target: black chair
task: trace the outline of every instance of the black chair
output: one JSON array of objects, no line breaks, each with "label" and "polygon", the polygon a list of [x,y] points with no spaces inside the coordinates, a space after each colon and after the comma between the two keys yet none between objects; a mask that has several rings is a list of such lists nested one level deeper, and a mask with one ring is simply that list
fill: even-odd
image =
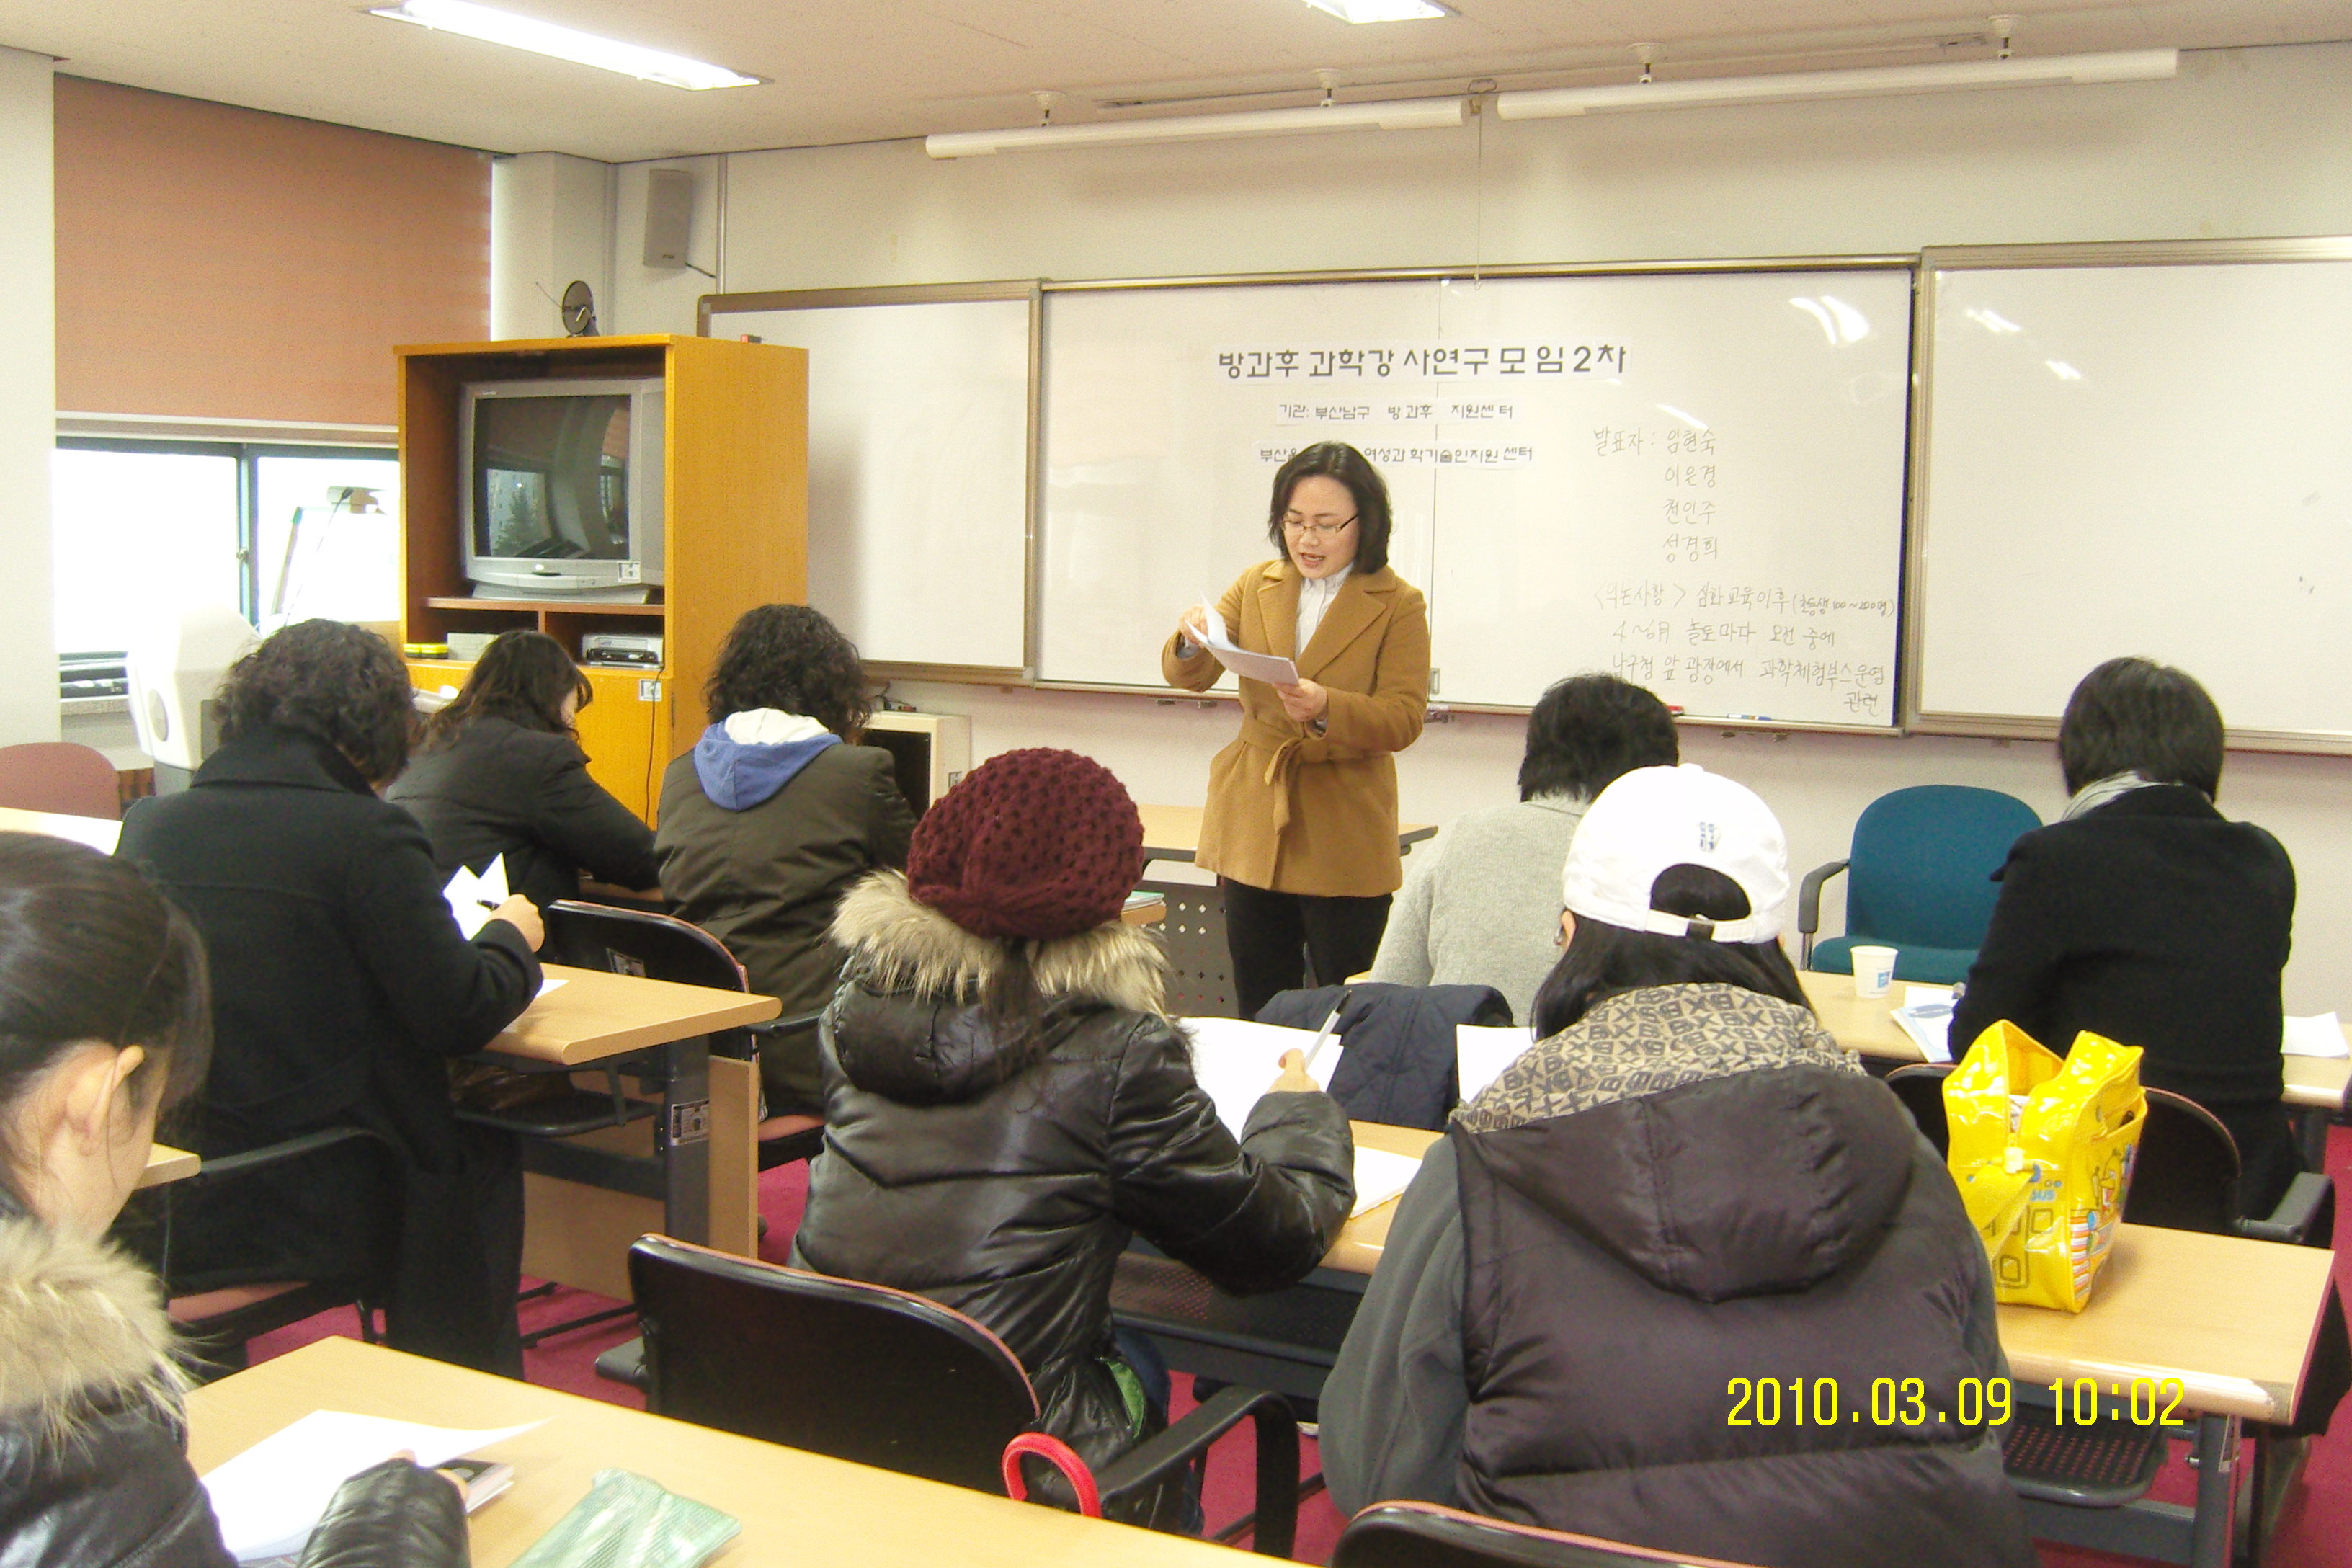
[{"label": "black chair", "polygon": [[1391,1501],[1372,1504],[1355,1516],[1341,1532],[1329,1563],[1332,1568],[1612,1568],[1633,1563],[1670,1563],[1690,1568],[1738,1568],[1721,1561],[1640,1548],[1486,1518],[1428,1503]]},{"label": "black chair", "polygon": [[1944,1081],[1953,1069],[1951,1064],[1912,1064],[1896,1068],[1882,1080],[1898,1098],[1938,1155],[1948,1157],[1948,1130],[1942,1093]]},{"label": "black chair", "polygon": [[1292,1408],[1278,1395],[1229,1387],[1096,1475],[1059,1443],[1031,1431],[1040,1410],[1023,1366],[1003,1342],[973,1321],[916,1294],[804,1272],[648,1236],[633,1246],[628,1265],[645,1333],[646,1408],[655,1414],[970,1489],[1024,1495],[1024,1456],[1050,1459],[1076,1491],[1083,1512],[1150,1494],[1245,1417],[1256,1427],[1255,1552],[1286,1558],[1294,1542],[1298,1486],[1298,1436]]},{"label": "black chair", "polygon": [[400,1155],[388,1140],[367,1129],[341,1127],[241,1152],[205,1160],[196,1173],[160,1191],[163,1205],[157,1272],[166,1284],[168,1316],[197,1352],[193,1371],[204,1382],[245,1369],[251,1339],[345,1305],[356,1308],[363,1341],[376,1342],[374,1314],[385,1281],[261,1281],[187,1294],[171,1294],[170,1205],[179,1195],[273,1168],[345,1144],[368,1143],[383,1151],[387,1172],[396,1170]]}]

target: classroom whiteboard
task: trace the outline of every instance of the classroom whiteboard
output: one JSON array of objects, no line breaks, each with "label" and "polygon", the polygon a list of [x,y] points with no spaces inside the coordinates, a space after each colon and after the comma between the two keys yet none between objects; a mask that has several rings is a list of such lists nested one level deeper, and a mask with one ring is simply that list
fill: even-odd
[{"label": "classroom whiteboard", "polygon": [[1027,581],[1034,286],[1028,283],[715,297],[708,335],[750,334],[809,350],[808,601],[839,625],[868,662],[921,668],[953,667],[1018,676],[1027,665]]},{"label": "classroom whiteboard", "polygon": [[1790,724],[1882,727],[1895,723],[1911,301],[1906,268],[1451,278],[1047,291],[1045,316],[1039,677],[1048,681],[1158,687],[1158,650],[1183,607],[1274,552],[1265,532],[1274,472],[1299,446],[1332,438],[1356,444],[1383,470],[1396,513],[1391,563],[1430,597],[1437,699],[1469,705],[1527,706],[1562,674],[1614,669],[1695,715],[1761,717]]},{"label": "classroom whiteboard", "polygon": [[2277,241],[1929,251],[1921,304],[1932,358],[1923,394],[1923,472],[1916,566],[1916,727],[1961,732],[2051,733],[2074,682],[2106,658],[2137,653],[2184,668],[2209,688],[2239,743],[2352,749],[2352,665],[2342,657],[2352,605],[2352,242]]}]

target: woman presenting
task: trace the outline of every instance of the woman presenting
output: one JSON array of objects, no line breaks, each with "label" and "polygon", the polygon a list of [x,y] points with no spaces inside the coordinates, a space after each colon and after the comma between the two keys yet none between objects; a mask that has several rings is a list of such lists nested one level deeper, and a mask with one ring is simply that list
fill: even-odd
[{"label": "woman presenting", "polygon": [[[1335,984],[1369,967],[1378,949],[1392,892],[1402,884],[1393,754],[1420,737],[1428,697],[1430,645],[1425,600],[1387,565],[1391,517],[1386,486],[1370,462],[1351,446],[1328,442],[1303,448],[1279,469],[1273,487],[1267,534],[1282,557],[1249,567],[1223,595],[1216,610],[1234,644],[1247,651],[1293,658],[1300,679],[1294,686],[1240,679],[1241,732],[1213,761],[1196,864],[1220,876],[1238,1015],[1250,1019],[1274,994],[1303,984],[1303,948],[1320,984]],[[1188,609],[1162,653],[1163,676],[1174,686],[1206,690],[1223,671],[1209,650],[1205,605]]]}]

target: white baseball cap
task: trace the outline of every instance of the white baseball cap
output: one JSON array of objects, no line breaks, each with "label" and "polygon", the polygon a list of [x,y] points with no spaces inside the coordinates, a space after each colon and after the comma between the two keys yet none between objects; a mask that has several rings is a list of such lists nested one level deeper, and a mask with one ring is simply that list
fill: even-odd
[{"label": "white baseball cap", "polygon": [[[1692,764],[1636,769],[1612,781],[1595,799],[1576,829],[1563,871],[1562,902],[1574,916],[1635,931],[1743,943],[1776,940],[1785,928],[1789,883],[1785,837],[1780,824],[1759,797],[1744,786]],[[1727,876],[1748,895],[1751,913],[1741,920],[1712,922],[1652,909],[1652,887],[1662,871],[1683,863],[1705,867]]]}]

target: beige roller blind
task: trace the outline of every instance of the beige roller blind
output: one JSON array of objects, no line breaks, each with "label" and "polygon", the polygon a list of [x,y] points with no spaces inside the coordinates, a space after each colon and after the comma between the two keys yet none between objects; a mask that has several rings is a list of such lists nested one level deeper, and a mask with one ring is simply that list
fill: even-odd
[{"label": "beige roller blind", "polygon": [[488,337],[490,157],[475,151],[62,76],[55,79],[58,408],[67,412],[365,426],[395,422],[393,344],[479,340]]}]

